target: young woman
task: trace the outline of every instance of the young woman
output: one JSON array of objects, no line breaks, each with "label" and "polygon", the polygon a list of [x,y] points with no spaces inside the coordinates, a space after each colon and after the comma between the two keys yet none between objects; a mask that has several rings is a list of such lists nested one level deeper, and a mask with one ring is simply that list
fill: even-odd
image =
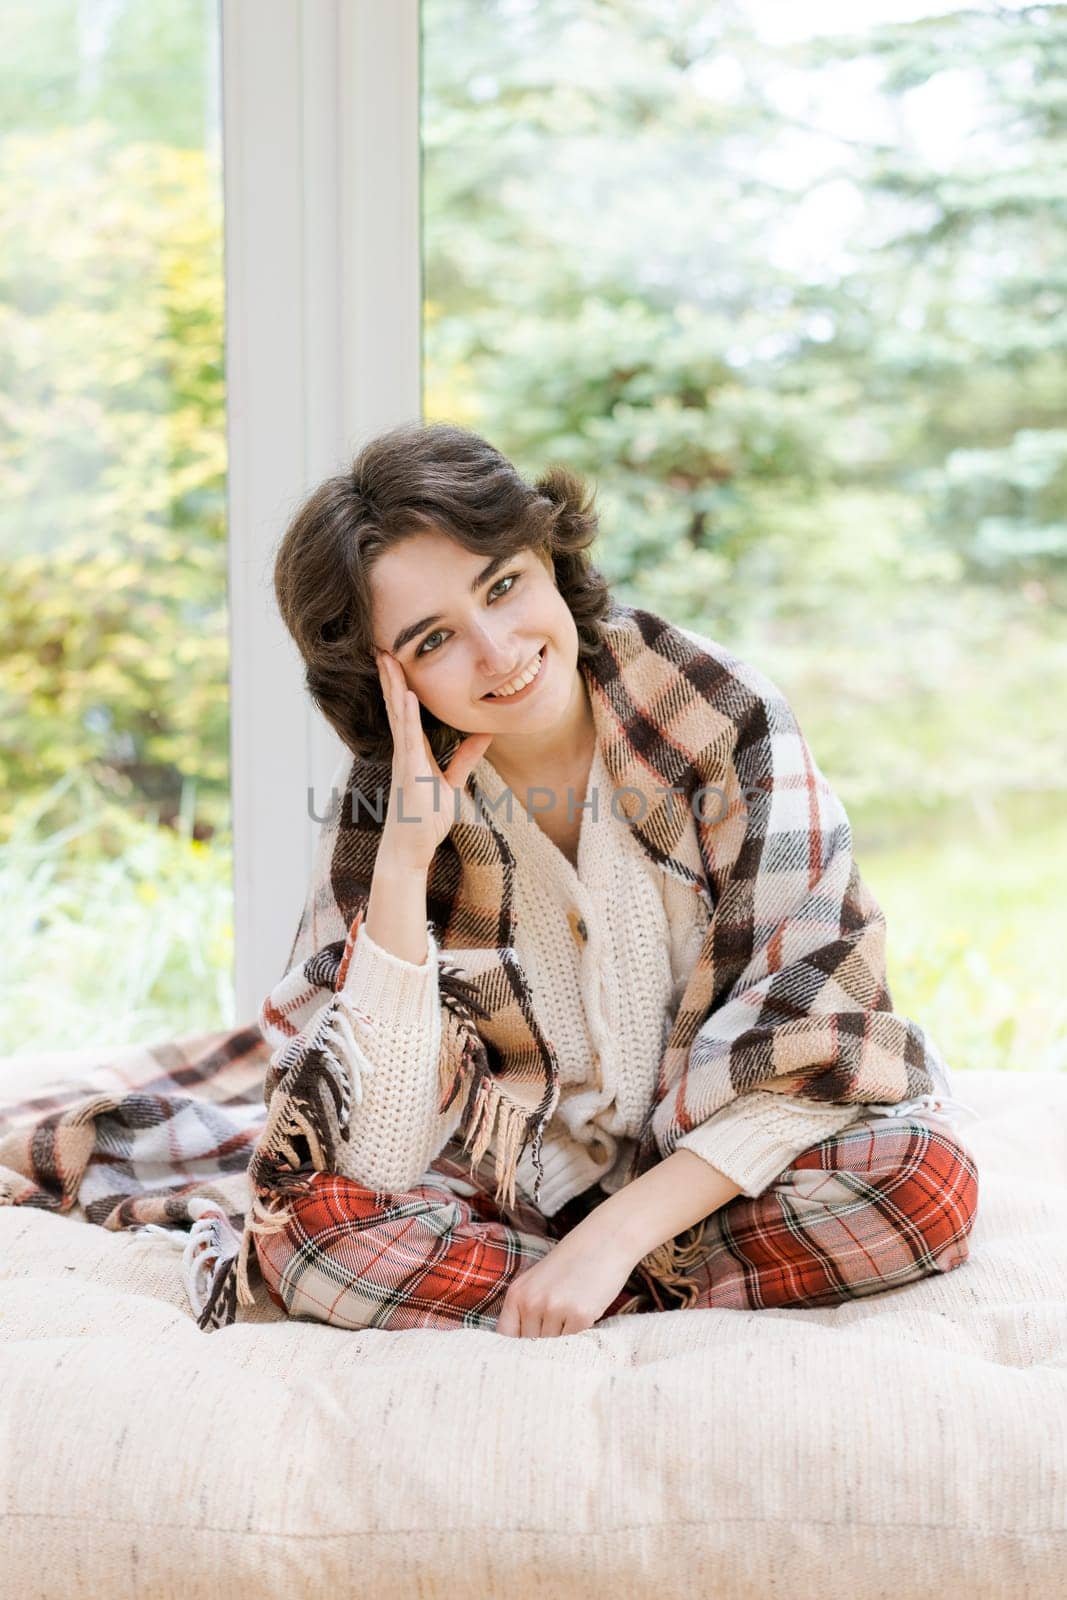
[{"label": "young woman", "polygon": [[597,524],[581,481],[557,468],[531,486],[487,441],[458,427],[407,425],[370,442],[348,471],[323,483],[295,515],[277,554],[274,583],[282,615],[304,658],[308,691],[348,748],[286,974],[264,1002],[259,1024],[275,1049],[267,1082],[268,1121],[249,1170],[255,1199],[248,1229],[271,1300],[289,1314],[349,1327],[482,1327],[525,1338],[573,1333],[620,1312],[686,1307],[824,1305],[897,1287],[966,1261],[979,1190],[973,1156],[957,1136],[945,1064],[921,1027],[894,1012],[884,975],[884,918],[854,865],[848,821],[775,684],[716,641],[615,601],[587,555]]}]

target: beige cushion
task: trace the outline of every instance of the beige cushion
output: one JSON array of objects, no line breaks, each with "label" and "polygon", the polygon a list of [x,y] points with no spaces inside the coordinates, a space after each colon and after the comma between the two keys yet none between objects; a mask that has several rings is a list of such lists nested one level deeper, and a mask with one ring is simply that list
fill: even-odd
[{"label": "beige cushion", "polygon": [[[856,1600],[946,1593],[1061,1600],[1067,1558],[1067,1076],[955,1072],[955,1092],[983,1115],[963,1132],[979,1163],[980,1196],[969,1261],[954,1273],[829,1309],[686,1311],[622,1317],[573,1337],[531,1342],[480,1331],[349,1332],[284,1318],[260,1288],[255,1321],[204,1334],[192,1322],[178,1272],[179,1253],[165,1242],[27,1208],[0,1207],[0,1589],[21,1600],[70,1587],[81,1599],[338,1596],[572,1597],[598,1594],[820,1597],[832,1590]],[[0,1097],[11,1100],[54,1079],[72,1058],[0,1061]]]}]

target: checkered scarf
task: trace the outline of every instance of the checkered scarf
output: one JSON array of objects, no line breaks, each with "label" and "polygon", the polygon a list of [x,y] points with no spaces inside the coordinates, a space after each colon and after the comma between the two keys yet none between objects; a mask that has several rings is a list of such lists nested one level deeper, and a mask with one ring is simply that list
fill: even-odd
[{"label": "checkered scarf", "polygon": [[[613,785],[610,803],[654,863],[705,899],[710,919],[659,1065],[655,1093],[633,1152],[631,1180],[671,1153],[682,1136],[743,1093],[761,1088],[831,1103],[897,1103],[932,1091],[940,1057],[921,1027],[893,1011],[885,975],[885,918],[854,864],[848,815],[817,767],[786,698],[765,675],[712,641],[694,642],[684,631],[646,611],[617,604],[604,625],[605,648],[579,665],[589,693],[600,751]],[[235,1131],[229,1160],[246,1168],[249,1206],[243,1215],[217,1207],[219,1227],[208,1240],[217,1264],[198,1322],[203,1327],[221,1326],[254,1300],[247,1280],[251,1235],[286,1225],[285,1197],[317,1170],[335,1170],[359,1090],[338,1046],[347,1038],[360,999],[343,988],[357,933],[365,918],[391,778],[391,764],[357,758],[322,836],[307,900],[283,980],[264,1004],[259,1023],[272,1038],[290,1036],[264,1066],[265,1119],[248,1153],[248,1130]],[[438,942],[442,1032],[439,1060],[440,1111],[463,1096],[459,1134],[473,1167],[495,1136],[497,1200],[514,1204],[515,1162],[530,1140],[537,1198],[543,1173],[540,1142],[560,1095],[558,1061],[535,1016],[532,994],[513,944],[514,856],[470,774],[458,816],[433,858],[427,884],[427,924]],[[666,1274],[688,1258],[691,1243],[680,1237],[659,1260]],[[314,1025],[298,1031],[286,1018],[318,997]],[[240,1061],[251,1044],[246,1032],[216,1042]],[[173,1195],[169,1220],[179,1221],[182,1200]],[[0,1202],[6,1149],[0,1141]]]}]

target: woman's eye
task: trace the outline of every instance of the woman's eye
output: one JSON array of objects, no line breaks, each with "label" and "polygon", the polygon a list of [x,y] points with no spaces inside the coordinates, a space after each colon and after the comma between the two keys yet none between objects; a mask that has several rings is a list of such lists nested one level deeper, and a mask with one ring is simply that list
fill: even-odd
[{"label": "woman's eye", "polygon": [[[440,635],[443,630],[437,629],[426,636],[416,651],[416,659],[427,654],[434,653],[433,649],[427,651],[425,646],[434,638]],[[495,590],[506,584],[514,584],[522,573],[512,573],[494,583],[488,592],[491,598]],[[504,590],[505,594],[511,590]]]},{"label": "woman's eye", "polygon": [[428,653],[433,653],[425,650],[425,646],[428,642],[439,634],[442,630],[435,630],[431,634],[427,635],[425,639],[416,652],[416,656],[422,656]]}]

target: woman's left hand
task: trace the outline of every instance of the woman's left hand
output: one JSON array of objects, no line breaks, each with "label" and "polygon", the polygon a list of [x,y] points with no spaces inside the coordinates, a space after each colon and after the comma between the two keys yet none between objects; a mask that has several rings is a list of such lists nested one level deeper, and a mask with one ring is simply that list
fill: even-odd
[{"label": "woman's left hand", "polygon": [[513,1281],[506,1292],[495,1332],[514,1337],[550,1337],[582,1331],[592,1326],[622,1290],[636,1264],[631,1256],[602,1238],[581,1237],[581,1223],[556,1242],[550,1251]]}]

